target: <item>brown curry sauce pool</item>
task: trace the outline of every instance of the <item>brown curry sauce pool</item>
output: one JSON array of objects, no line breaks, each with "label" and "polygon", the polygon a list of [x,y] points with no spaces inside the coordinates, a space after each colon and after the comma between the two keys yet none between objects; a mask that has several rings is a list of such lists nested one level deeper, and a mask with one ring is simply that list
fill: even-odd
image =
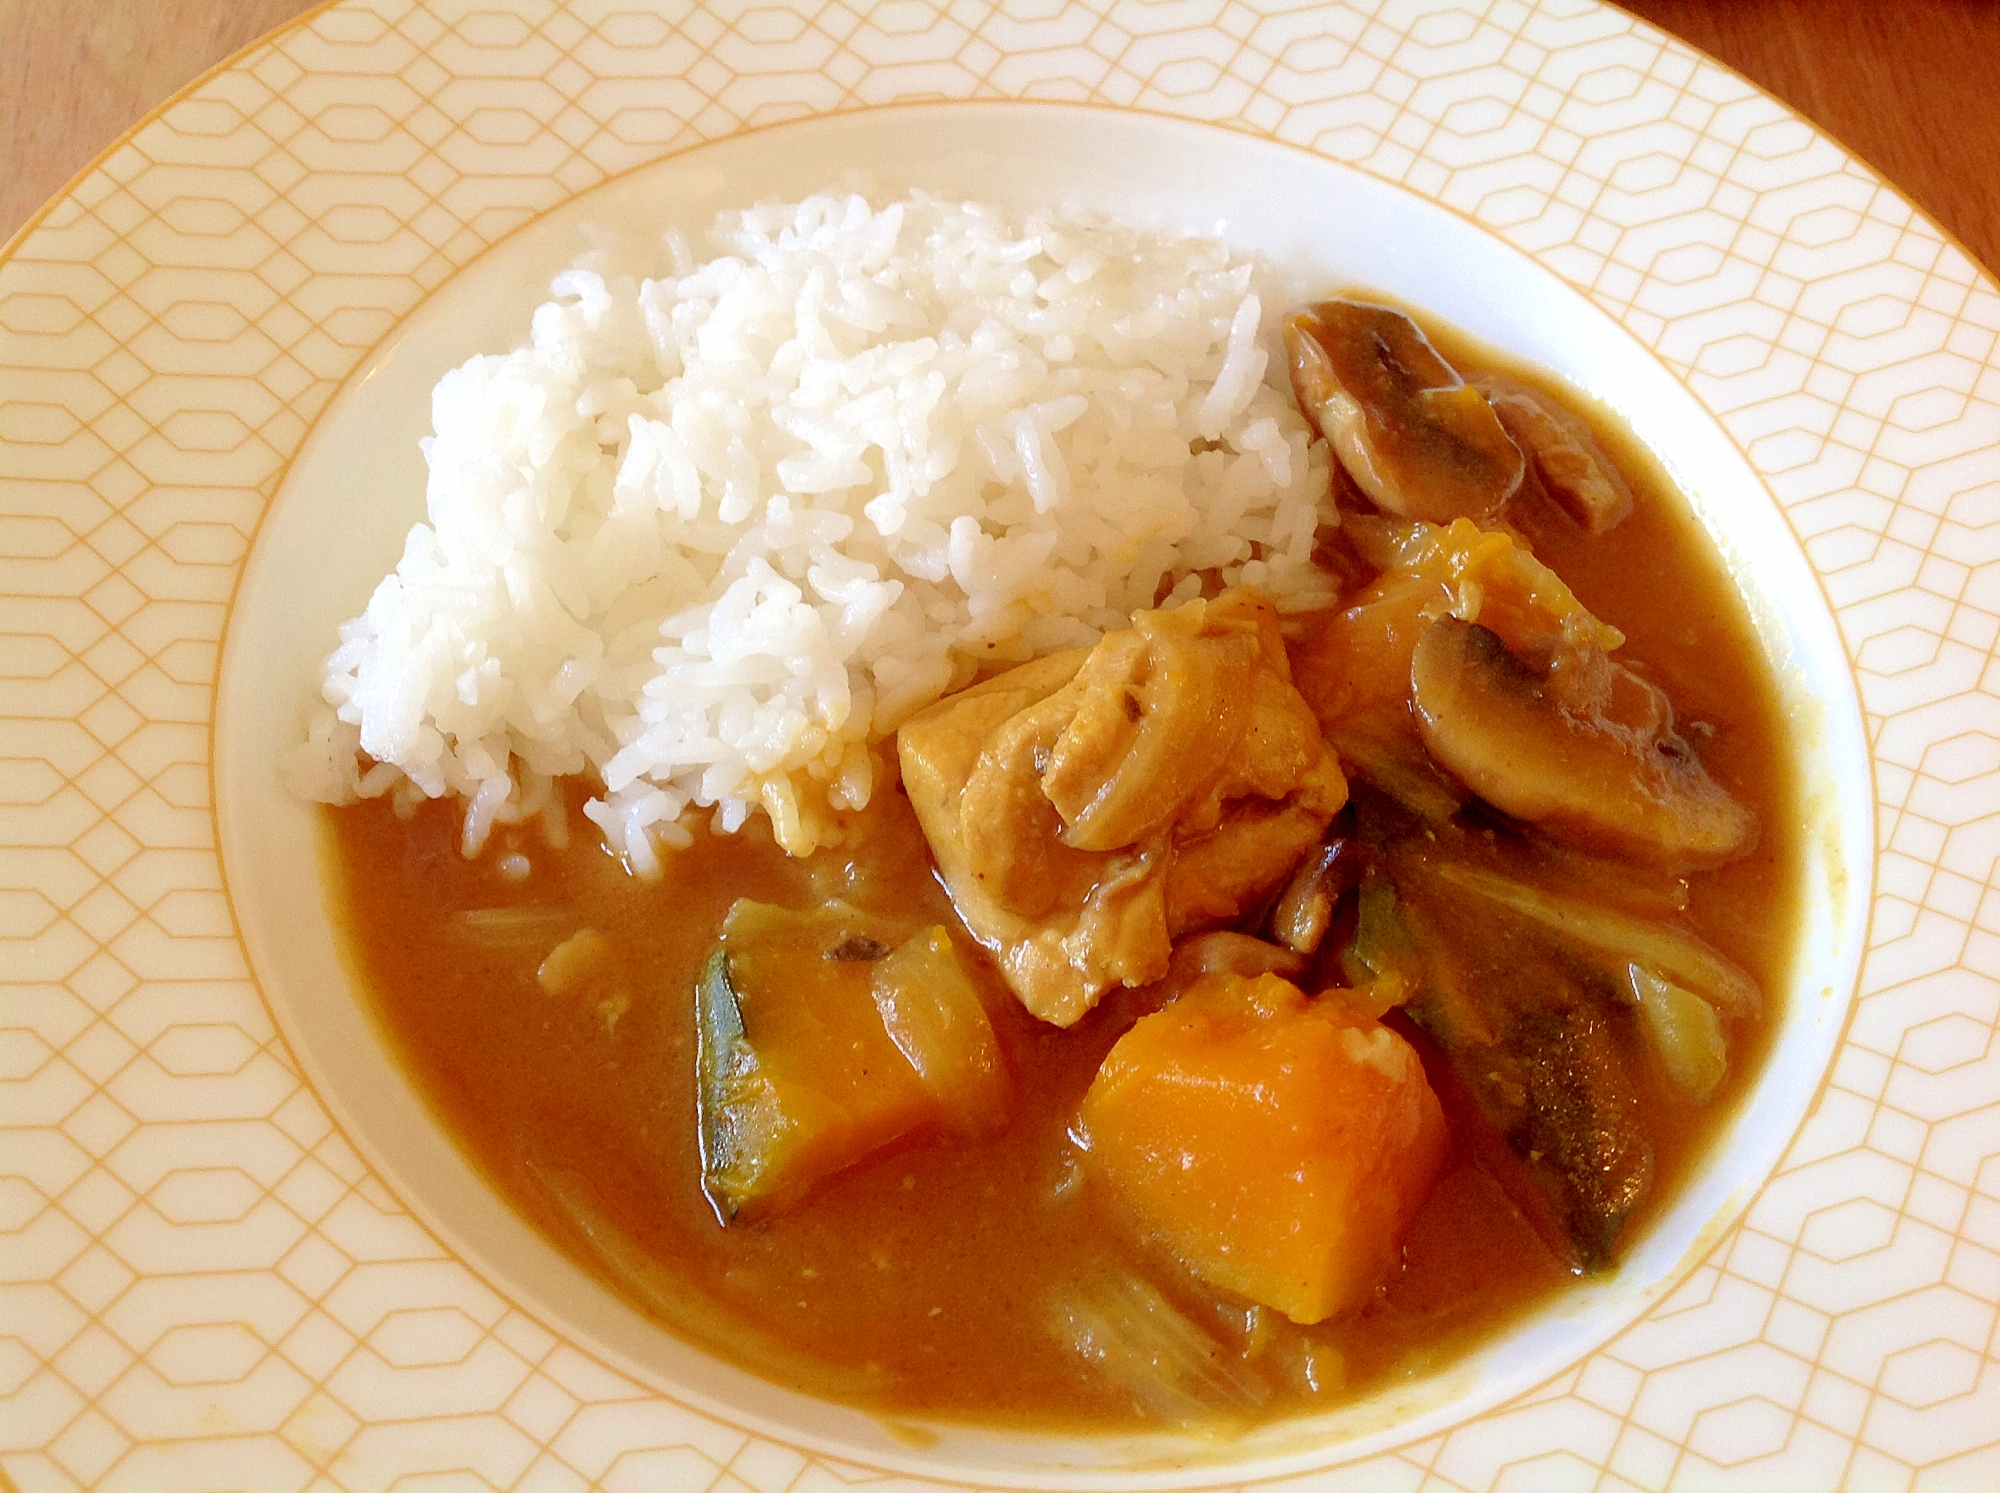
[{"label": "brown curry sauce pool", "polygon": [[[1184,1284],[1076,1180],[1068,1127],[1105,1052],[1158,999],[1116,989],[1076,1027],[1060,1031],[1027,1015],[958,927],[900,789],[881,788],[864,847],[871,892],[948,924],[987,985],[988,1008],[1014,1077],[1013,1109],[1004,1128],[975,1140],[920,1135],[829,1180],[793,1210],[723,1229],[699,1184],[693,984],[729,906],[740,896],[802,907],[857,851],[824,850],[806,867],[777,849],[759,817],[734,837],[705,831],[652,882],[627,876],[572,805],[573,842],[561,853],[519,836],[533,872],[515,882],[496,869],[506,844],[472,862],[459,856],[457,807],[431,802],[406,822],[381,799],[325,814],[339,925],[392,1047],[463,1152],[520,1213],[616,1291],[687,1338],[775,1382],[898,1418],[937,1416],[1052,1430],[1134,1428],[1132,1399],[1049,1334],[1044,1300],[1099,1271],[1143,1272],[1226,1343],[1253,1330],[1244,1309]],[[1797,936],[1800,832],[1790,736],[1781,698],[1741,597],[1679,496],[1635,441],[1556,383],[1426,327],[1460,369],[1501,366],[1586,416],[1638,496],[1631,518],[1593,539],[1542,497],[1511,505],[1507,515],[1586,607],[1627,635],[1620,659],[1639,662],[1673,700],[1678,719],[1714,727],[1700,750],[1709,773],[1760,817],[1763,834],[1750,856],[1691,878],[1684,923],[1750,972],[1766,992],[1764,1016],[1732,1031],[1729,1077],[1705,1107],[1675,1099],[1649,1070],[1642,1079],[1656,1174],[1624,1248],[1667,1206],[1760,1073],[1781,1008]],[[1308,1413],[1450,1360],[1561,1290],[1572,1276],[1461,1146],[1404,1239],[1404,1267],[1359,1314],[1301,1328],[1266,1310],[1255,1315],[1259,1357],[1274,1390],[1263,1416]],[[593,1005],[546,994],[535,971],[550,947],[586,925],[607,934],[622,958],[633,1003],[612,1023]],[[453,914],[508,906],[550,910],[533,939],[469,939]],[[551,1180],[601,1218],[595,1249],[550,1191]]]}]

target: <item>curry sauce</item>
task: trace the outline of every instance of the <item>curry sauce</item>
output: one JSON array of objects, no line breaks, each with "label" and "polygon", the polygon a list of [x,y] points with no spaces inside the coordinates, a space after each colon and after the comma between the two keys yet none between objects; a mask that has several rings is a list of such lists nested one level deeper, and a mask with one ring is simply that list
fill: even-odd
[{"label": "curry sauce", "polygon": [[[1049,1332],[1047,1302],[1092,1280],[1144,1276],[1215,1340],[1240,1352],[1259,1386],[1253,1418],[1302,1413],[1444,1362],[1560,1291],[1574,1268],[1510,1201],[1479,1146],[1460,1133],[1440,1179],[1404,1236],[1402,1265],[1361,1310],[1307,1327],[1201,1287],[1132,1231],[1081,1170],[1072,1131],[1086,1092],[1115,1041],[1173,994],[1161,985],[1114,989],[1065,1030],[1031,1017],[964,930],[936,876],[923,833],[885,753],[881,787],[845,843],[800,862],[782,853],[760,817],[732,836],[701,829],[654,880],[634,878],[589,834],[573,789],[567,848],[510,829],[477,861],[459,856],[457,806],[429,802],[405,819],[380,799],[326,815],[339,918],[387,1037],[463,1151],[520,1212],[629,1301],[705,1347],[783,1385],[901,1417],[931,1415],[1044,1428],[1127,1429],[1142,1417],[1130,1397]],[[1014,1081],[1006,1123],[974,1139],[924,1130],[828,1178],[797,1205],[724,1225],[703,1186],[697,1110],[696,980],[738,899],[802,907],[832,894],[951,928]],[[1592,536],[1544,494],[1526,492],[1507,519],[1587,609],[1625,634],[1618,658],[1667,692],[1679,720],[1696,724],[1706,770],[1762,824],[1753,851],[1679,880],[1676,920],[1750,973],[1766,994],[1762,1017],[1732,1026],[1727,1077],[1707,1104],[1690,1104],[1650,1070],[1640,1075],[1653,1181],[1630,1226],[1642,1231],[1699,1163],[1708,1139],[1756,1081],[1790,972],[1800,855],[1792,751],[1782,700],[1742,603],[1717,555],[1649,457],[1607,421],[1574,402],[1635,493],[1631,516]],[[600,935],[613,971],[579,998],[536,978],[553,949],[588,927]],[[1458,1125],[1447,1066],[1417,1023],[1389,1018],[1415,1044]],[[1345,905],[1306,990],[1339,982],[1333,951],[1355,928]],[[1360,789],[1360,808],[1392,836],[1423,834]],[[1474,809],[1468,833],[1506,838],[1513,830]],[[1316,619],[1287,623],[1293,650],[1310,649]]]}]

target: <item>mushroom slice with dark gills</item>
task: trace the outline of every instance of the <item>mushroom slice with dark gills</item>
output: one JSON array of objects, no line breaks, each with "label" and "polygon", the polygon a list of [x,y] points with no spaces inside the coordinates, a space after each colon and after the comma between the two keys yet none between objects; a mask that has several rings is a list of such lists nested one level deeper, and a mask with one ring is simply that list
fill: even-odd
[{"label": "mushroom slice with dark gills", "polygon": [[1290,316],[1283,328],[1295,394],[1304,413],[1317,425],[1357,484],[1385,512],[1444,524],[1459,518],[1490,521],[1519,487],[1524,473],[1524,458],[1483,394],[1462,379],[1408,316],[1389,307],[1354,300],[1330,300]]},{"label": "mushroom slice with dark gills", "polygon": [[1540,929],[1442,880],[1430,853],[1404,844],[1388,856],[1388,873],[1371,876],[1365,886],[1350,975],[1399,988],[1403,1013],[1433,1040],[1443,1060],[1435,1072],[1455,1136],[1466,1145],[1568,1268],[1587,1273],[1614,1264],[1628,1222],[1651,1188],[1655,1153],[1643,1119],[1630,1016],[1584,965]]},{"label": "mushroom slice with dark gills", "polygon": [[951,897],[972,935],[994,953],[1006,982],[1032,1014],[1060,1026],[1075,1023],[1112,984],[1141,985],[1165,976],[1175,935],[1228,923],[1270,894],[1321,836],[1346,798],[1346,781],[1310,710],[1293,685],[1275,608],[1254,590],[1238,589],[1170,611],[1148,611],[1095,645],[1026,664],[936,703],[904,724],[896,738],[903,781]]},{"label": "mushroom slice with dark gills", "polygon": [[1573,843],[1679,872],[1717,866],[1751,849],[1758,835],[1758,820],[1710,777],[1690,743],[1675,730],[1672,706],[1662,690],[1598,651],[1555,648],[1542,668],[1523,661],[1488,627],[1445,615],[1432,623],[1412,651],[1412,699],[1424,742],[1435,759],[1495,808]]},{"label": "mushroom slice with dark gills", "polygon": [[1592,615],[1560,579],[1507,532],[1481,529],[1467,520],[1441,526],[1369,517],[1349,519],[1350,538],[1379,571],[1299,652],[1298,685],[1349,768],[1428,821],[1441,822],[1455,814],[1468,789],[1501,811],[1537,826],[1556,839],[1678,873],[1720,864],[1755,845],[1757,820],[1708,775],[1692,745],[1677,730],[1666,693],[1612,657],[1624,636]]},{"label": "mushroom slice with dark gills", "polygon": [[1432,823],[1450,820],[1468,797],[1465,787],[1436,764],[1426,749],[1410,705],[1412,656],[1418,641],[1437,618],[1448,615],[1489,625],[1519,647],[1561,646],[1570,652],[1607,651],[1622,644],[1622,635],[1593,618],[1563,582],[1507,532],[1482,529],[1466,519],[1445,526],[1353,515],[1342,526],[1348,540],[1377,573],[1298,650],[1298,686],[1318,716],[1326,735],[1348,768]]},{"label": "mushroom slice with dark gills", "polygon": [[1483,374],[1475,381],[1505,430],[1532,463],[1549,495],[1592,536],[1605,533],[1629,516],[1634,506],[1633,493],[1616,467],[1599,446],[1584,420],[1525,385],[1502,374]]}]

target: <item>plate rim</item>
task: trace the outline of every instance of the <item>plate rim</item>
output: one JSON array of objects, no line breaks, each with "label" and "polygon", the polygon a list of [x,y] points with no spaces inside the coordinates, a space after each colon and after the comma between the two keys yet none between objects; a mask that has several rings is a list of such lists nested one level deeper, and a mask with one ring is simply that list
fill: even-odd
[{"label": "plate rim", "polygon": [[[824,1455],[851,1463],[876,1456],[883,1470],[904,1475],[974,1477],[981,1485],[1028,1488],[1067,1486],[1076,1479],[1095,1487],[1124,1482],[1156,1489],[1211,1487],[1218,1473],[1262,1479],[1296,1474],[1312,1467],[1350,1466],[1401,1449],[1534,1396],[1620,1336],[1676,1290],[1728,1237],[1796,1140],[1825,1083],[1852,1014],[1873,903],[1874,866],[1870,862],[1849,900],[1864,910],[1860,927],[1851,930],[1852,957],[1838,960],[1845,972],[1842,989],[1834,994],[1841,1018],[1813,1042],[1826,1054],[1811,1094],[1798,1098],[1784,1133],[1755,1134],[1755,1149],[1767,1158],[1750,1193],[1733,1192],[1719,1201],[1684,1250],[1609,1312],[1602,1332],[1593,1330],[1592,1342],[1534,1378],[1524,1373],[1507,1374],[1504,1387],[1485,1389],[1468,1401],[1425,1403],[1405,1421],[1318,1440],[1305,1430],[1251,1461],[1230,1465],[1228,1458],[1192,1455],[1185,1468],[1167,1475],[1142,1458],[1129,1468],[1079,1462],[937,1467],[918,1448],[905,1455],[891,1448],[870,1455],[838,1444],[838,1437],[783,1428],[767,1416],[751,1416],[760,1434],[784,1434]],[[770,124],[698,144],[674,155],[639,164],[559,202],[500,236],[391,324],[345,376],[299,442],[258,521],[225,614],[223,647],[210,720],[211,812],[216,822],[222,879],[239,940],[247,952],[271,940],[247,936],[230,852],[244,837],[223,832],[229,795],[222,788],[229,757],[219,725],[227,713],[224,705],[250,632],[233,625],[239,600],[254,570],[273,561],[264,545],[269,523],[282,506],[312,496],[293,491],[295,471],[308,455],[341,438],[342,407],[405,348],[413,320],[440,315],[435,303],[460,276],[493,262],[528,234],[549,231],[556,216],[576,217],[580,205],[599,195],[639,185],[633,178],[658,173],[714,147],[727,148],[762,134],[814,128],[831,120],[839,129],[862,115],[983,111],[1005,114],[1029,110],[1081,116],[1100,111],[1149,119],[1168,131],[1240,133],[1155,110],[1124,110],[1101,104],[1038,100],[997,99],[900,102]],[[612,1369],[699,1414],[744,1414],[685,1386],[664,1385],[659,1374],[587,1328],[565,1325],[545,1311],[545,1303],[507,1289],[508,1273],[491,1266],[492,1251],[468,1242],[469,1219],[454,1225],[430,1199],[405,1186],[391,1187],[402,1206],[484,1282],[555,1335],[562,1336]],[[1580,291],[1522,249],[1500,238],[1470,215],[1397,183],[1385,182],[1347,163],[1328,161],[1291,142],[1246,136],[1255,149],[1303,155],[1338,173],[1352,172],[1376,190],[1408,198],[1420,213],[1441,211],[1478,237],[1496,257],[1516,262],[1520,275],[1550,283],[1553,293],[1576,302],[1584,316],[1604,323],[1608,335],[1628,343],[1631,356],[1658,370],[1663,379],[1684,390],[1686,386],[1660,355]],[[386,1156],[370,1127],[354,1123],[355,1102],[332,1094],[323,1079],[327,1068],[308,1043],[297,1041],[299,1016],[291,1000],[273,998],[266,976],[269,955],[248,960],[264,1006],[287,1041],[301,1080],[330,1114],[340,1119],[348,1141],[387,1185],[411,1174]],[[1783,512],[1742,446],[1704,406],[1700,416],[1739,462],[1760,501],[1781,524]],[[409,1090],[472,1173],[481,1172],[479,1160],[463,1147],[431,1094],[403,1073]],[[1852,665],[1842,645],[1839,652],[1846,696],[1835,704],[1843,715],[1851,710],[1855,739],[1860,741],[1862,712]],[[1493,1341],[1481,1341],[1438,1374],[1440,1380],[1468,1372],[1509,1333],[1503,1329]],[[1780,689],[1790,705],[1828,705],[1817,693],[1781,680]],[[909,1417],[902,1421],[868,1413],[882,1424],[906,1424],[952,1433],[950,1418]],[[1744,1094],[1723,1127],[1731,1134],[1747,1126],[1755,1094]],[[1016,1430],[969,1421],[963,1428],[975,1436],[1014,1437]],[[1821,582],[1800,548],[1799,560],[1812,576],[1828,626],[1834,622]],[[352,948],[339,949],[350,985],[363,983]],[[384,1046],[394,1047],[376,1011],[363,1008],[368,1023]],[[1107,1432],[1095,1439],[1104,1448],[1135,1438],[1123,1432]],[[1865,786],[1872,806],[1874,762],[1864,748]],[[1563,1306],[1551,1301],[1534,1315],[1563,1317]],[[1801,803],[1811,798],[1803,771],[1794,787]],[[1790,998],[1804,1003],[1810,1000],[1798,976]],[[1802,848],[1799,875],[1810,881],[1807,863],[1813,857]],[[257,691],[247,680],[235,687],[249,697]],[[696,158],[690,169],[701,171],[705,164]],[[1654,1241],[1646,1252],[1657,1254],[1661,1246]],[[1866,817],[1857,802],[1854,817]],[[236,813],[255,819],[248,808]]]},{"label": "plate rim", "polygon": [[[324,0],[237,51],[183,86],[117,137],[80,170],[0,247],[0,268],[18,258],[38,230],[92,178],[139,135],[218,78],[239,70],[250,58],[264,54],[285,37],[308,27],[328,12],[344,8],[362,9],[351,0]],[[1669,47],[1677,47],[1739,82],[1745,88],[1775,106],[1786,119],[1801,122],[1817,137],[1833,145],[1845,163],[1869,179],[1877,191],[1884,192],[1901,204],[1913,221],[1920,222],[1971,265],[1975,283],[1983,281],[1987,289],[1994,289],[1994,277],[1965,246],[1862,158],[1824,128],[1694,46],[1605,0],[1593,0],[1594,8],[1612,12],[1627,21],[1632,27]],[[1875,884],[1879,881],[1882,858],[1888,851],[1888,834],[1883,822],[1889,813],[1880,779],[1881,765],[1876,736],[1871,732],[1867,759],[1874,799],[1876,853],[1867,869],[1869,885],[1858,892],[1864,923],[1861,934],[1864,961],[1871,956],[1875,949],[1874,932],[1881,901]],[[389,326],[357,359],[357,367],[376,354],[429,298],[429,291]],[[1835,1040],[1836,1057],[1844,1049],[1860,1008],[1862,978],[1856,980],[1856,988]],[[1854,648],[1849,647],[1843,635],[1843,650],[1867,721],[1865,692],[1861,688]],[[207,769],[212,789],[215,766],[214,739],[215,713],[211,705],[205,727],[208,738]],[[241,587],[242,571],[239,566],[224,604],[224,637]],[[1812,567],[1815,583],[1820,587],[1829,612],[1838,619],[1839,611],[1830,595],[1826,595],[1826,574],[1816,562]],[[290,466],[303,446],[302,439],[282,462],[273,481],[274,490],[282,486]],[[1832,1065],[1822,1075],[1812,1104],[1815,1109],[1834,1078]],[[530,218],[487,246],[479,257],[489,253],[536,219]],[[1733,431],[1724,432],[1753,469],[1761,472]],[[1470,216],[1433,197],[1431,203],[1464,217]],[[208,814],[212,822],[216,813],[212,791]],[[642,170],[654,162],[637,163],[626,170]],[[259,999],[269,1008],[268,998],[259,990]],[[1589,300],[1588,290],[1571,285]],[[1676,380],[1686,383],[1684,376],[1675,373]],[[337,390],[329,399],[328,404],[339,397]],[[1165,117],[1179,119],[1185,117],[1166,113]],[[1391,181],[1395,185],[1409,189],[1405,183]],[[1494,230],[1477,225],[1496,237]],[[1780,500],[1779,510],[1789,512]],[[1097,107],[1114,108],[1119,106],[1106,104]],[[1789,1149],[1789,1140],[1779,1156]],[[605,184],[599,181],[590,190]],[[209,685],[212,700],[214,684]],[[1356,167],[1367,173],[1367,166]]]}]

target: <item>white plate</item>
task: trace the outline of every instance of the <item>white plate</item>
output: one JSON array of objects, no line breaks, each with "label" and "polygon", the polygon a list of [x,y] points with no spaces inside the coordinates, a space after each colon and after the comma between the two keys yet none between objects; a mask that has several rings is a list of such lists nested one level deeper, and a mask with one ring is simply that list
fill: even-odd
[{"label": "white plate", "polygon": [[[245,873],[298,856],[304,821],[268,779],[286,713],[243,704],[283,696],[393,553],[411,509],[428,381],[473,348],[509,342],[582,218],[669,214],[688,223],[741,196],[809,190],[856,163],[883,179],[1027,200],[1055,194],[1207,228],[1214,218],[1291,269],[1394,290],[1605,395],[1669,461],[1730,553],[1795,684],[1820,696],[1826,921],[1808,939],[1817,974],[1730,1163],[1646,1247],[1621,1285],[1686,1277],[1666,1301],[1607,1287],[1384,1431],[1350,1421],[1238,1450],[1255,1466],[1193,1468],[1169,1480],[1205,1484],[1341,1464],[1364,1483],[1473,1488],[1607,1482],[1886,1487],[1904,1467],[1976,1483],[2000,1449],[2000,1380],[1989,1364],[2000,1260],[2000,1093],[1982,902],[1997,839],[1984,822],[2000,755],[1981,678],[1994,647],[1981,532],[2000,500],[1992,287],[1885,188],[1778,106],[1613,11],[1586,6],[1222,12],[1211,26],[1181,6],[948,14],[911,4],[847,14],[484,12],[339,4],[248,54],[137,131],[27,233],[0,275],[0,430],[10,622],[3,974],[0,1185],[0,1458],[17,1482],[288,1486],[382,1487],[403,1475],[463,1468],[489,1485],[702,1487],[720,1473],[772,1490],[879,1467],[1064,1484],[1132,1448],[1038,1449],[976,1436],[912,1450],[857,1416],[810,1412],[689,1361],[586,1285],[473,1184],[334,988],[313,883]],[[1118,111],[994,104],[864,110],[910,96],[1083,100]],[[1864,925],[1870,939],[1854,1020],[1832,1048]],[[278,1039],[248,972],[246,949],[296,1048]]]}]

